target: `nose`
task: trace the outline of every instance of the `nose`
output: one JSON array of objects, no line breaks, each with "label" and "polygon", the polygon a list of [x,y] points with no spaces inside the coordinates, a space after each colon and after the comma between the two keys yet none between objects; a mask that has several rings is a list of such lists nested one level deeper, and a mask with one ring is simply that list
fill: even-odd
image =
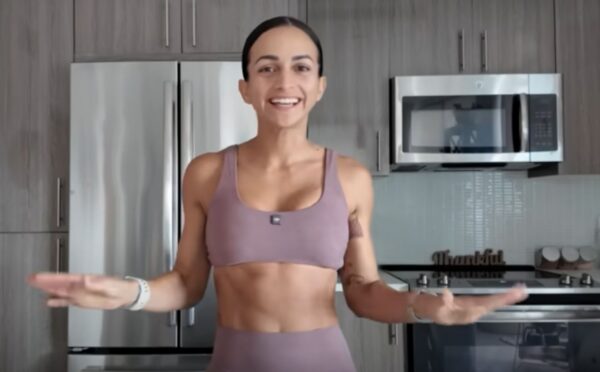
[{"label": "nose", "polygon": [[277,84],[277,88],[281,88],[282,89],[287,88],[293,85],[294,80],[294,76],[293,71],[290,70],[292,69],[281,69],[278,75]]}]

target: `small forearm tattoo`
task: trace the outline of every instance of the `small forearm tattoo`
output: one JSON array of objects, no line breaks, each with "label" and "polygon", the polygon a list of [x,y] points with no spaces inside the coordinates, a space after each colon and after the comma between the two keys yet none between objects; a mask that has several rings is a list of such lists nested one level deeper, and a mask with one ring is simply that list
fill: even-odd
[{"label": "small forearm tattoo", "polygon": [[366,280],[365,279],[364,277],[355,273],[354,274],[353,266],[351,263],[347,263],[341,271],[340,274],[342,283],[346,286],[348,286],[352,284],[357,284],[362,283]]},{"label": "small forearm tattoo", "polygon": [[363,231],[359,221],[357,217],[352,217],[349,221],[349,239],[361,237],[363,236]]}]

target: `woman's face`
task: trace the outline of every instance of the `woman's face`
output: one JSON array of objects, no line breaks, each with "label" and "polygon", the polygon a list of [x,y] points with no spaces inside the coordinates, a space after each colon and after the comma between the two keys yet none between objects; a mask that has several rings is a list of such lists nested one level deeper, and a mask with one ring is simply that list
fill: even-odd
[{"label": "woman's face", "polygon": [[298,28],[290,26],[283,26],[268,30],[258,38],[249,51],[248,66],[248,81],[241,80],[239,86],[243,99],[254,107],[260,122],[272,123],[281,128],[291,127],[307,121],[308,115],[313,106],[321,97],[325,88],[325,78],[318,76],[318,49],[308,35]]}]

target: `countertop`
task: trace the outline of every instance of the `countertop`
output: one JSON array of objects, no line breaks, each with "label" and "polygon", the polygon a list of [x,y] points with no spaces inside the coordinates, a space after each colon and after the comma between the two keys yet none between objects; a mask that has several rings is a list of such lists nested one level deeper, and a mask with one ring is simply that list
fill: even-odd
[{"label": "countertop", "polygon": [[[400,280],[385,272],[380,270],[379,272],[380,278],[388,284],[392,288],[398,291],[408,291],[408,284]],[[338,281],[335,288],[335,292],[343,292],[343,288],[338,276]]]}]

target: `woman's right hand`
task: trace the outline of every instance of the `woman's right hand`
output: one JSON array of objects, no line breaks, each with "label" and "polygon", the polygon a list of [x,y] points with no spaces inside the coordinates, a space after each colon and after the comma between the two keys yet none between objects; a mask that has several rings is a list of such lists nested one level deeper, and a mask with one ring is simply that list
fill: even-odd
[{"label": "woman's right hand", "polygon": [[138,284],[134,281],[115,277],[100,275],[73,274],[69,273],[55,273],[43,272],[30,275],[26,280],[30,285],[50,294],[46,304],[51,307],[57,307],[76,306],[84,308],[109,310],[123,307],[132,303],[135,299],[138,293]]}]

